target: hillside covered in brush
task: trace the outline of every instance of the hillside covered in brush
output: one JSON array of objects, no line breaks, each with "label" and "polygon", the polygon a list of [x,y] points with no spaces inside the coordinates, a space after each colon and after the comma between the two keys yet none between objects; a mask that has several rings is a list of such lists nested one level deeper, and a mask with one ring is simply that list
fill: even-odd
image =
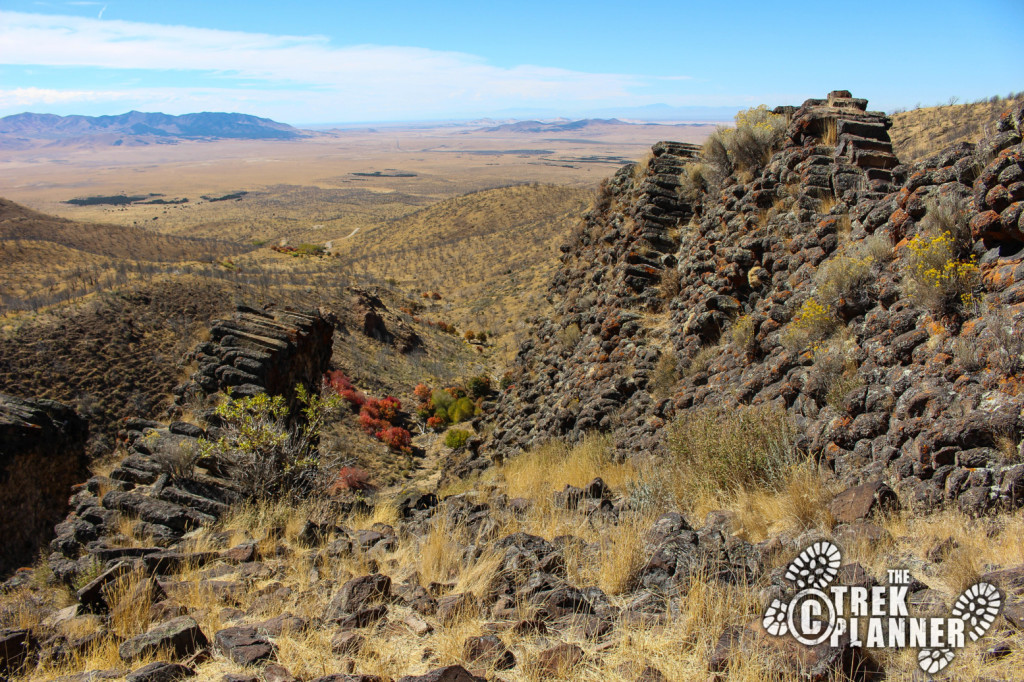
[{"label": "hillside covered in brush", "polygon": [[[0,398],[7,476],[0,489],[6,507],[26,510],[2,527],[13,540],[0,558],[9,575],[0,604],[0,672],[28,680],[161,679],[448,682],[571,680],[924,680],[917,650],[853,647],[849,638],[805,648],[766,631],[765,608],[798,592],[786,568],[804,550],[826,540],[840,549],[835,578],[844,586],[886,586],[891,568],[909,570],[908,604],[913,616],[947,616],[964,591],[981,579],[999,587],[999,612],[978,641],[940,655],[948,680],[1015,679],[1024,656],[1024,481],[1021,313],[1024,305],[1024,105],[1008,107],[981,141],[948,146],[909,163],[893,147],[890,119],[844,90],[794,106],[752,108],[701,146],[665,141],[606,180],[566,240],[540,306],[514,330],[517,352],[509,366],[488,366],[489,335],[453,334],[436,291],[412,301],[355,287],[331,289],[341,269],[309,268],[310,288],[292,280],[258,283],[219,277],[225,297],[204,332],[191,325],[184,361],[161,377],[165,401],[145,414],[87,420],[66,405],[33,397],[29,363],[17,369],[19,395]],[[470,244],[478,220],[522,230],[534,245],[526,254],[497,251],[512,276],[547,248],[536,215],[498,216],[501,202],[545,196],[568,211],[578,196],[546,186],[493,193],[486,212],[455,199],[396,219],[391,225],[410,246],[395,262],[411,263],[413,246],[429,247],[429,223],[454,217],[447,243]],[[426,264],[459,268],[458,282],[502,274],[429,249]],[[112,434],[107,453],[85,448],[94,427]],[[28,484],[44,470],[47,494]]]}]

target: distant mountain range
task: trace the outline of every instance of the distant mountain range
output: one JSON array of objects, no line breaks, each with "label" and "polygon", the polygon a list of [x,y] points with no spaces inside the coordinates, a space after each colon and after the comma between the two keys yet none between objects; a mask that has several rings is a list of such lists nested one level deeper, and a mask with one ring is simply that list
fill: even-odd
[{"label": "distant mountain range", "polygon": [[561,133],[601,129],[614,126],[653,125],[676,125],[641,121],[623,121],[616,118],[605,119],[595,118],[588,118],[576,120],[558,119],[551,121],[525,120],[511,122],[480,128],[481,132],[554,133]]},{"label": "distant mountain range", "polygon": [[267,140],[274,139],[287,140],[305,137],[307,133],[288,125],[264,118],[238,113],[206,112],[180,115],[131,111],[126,114],[94,117],[77,115],[61,116],[50,114],[24,113],[0,118],[0,147],[11,148],[36,145],[41,142],[64,145],[87,143],[106,145],[121,145],[172,144],[182,140],[225,139]]},{"label": "distant mountain range", "polygon": [[527,132],[531,133],[552,132],[562,132],[577,131],[592,127],[612,125],[629,125],[625,122],[614,119],[583,119],[571,121],[563,120],[545,122],[534,120],[518,121],[481,129],[487,132]]}]

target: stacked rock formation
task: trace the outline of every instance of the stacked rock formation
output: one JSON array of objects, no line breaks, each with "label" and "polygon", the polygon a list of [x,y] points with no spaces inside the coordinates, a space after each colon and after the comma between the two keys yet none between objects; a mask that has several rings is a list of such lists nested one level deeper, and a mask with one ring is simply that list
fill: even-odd
[{"label": "stacked rock formation", "polygon": [[189,382],[175,388],[176,401],[180,404],[193,400],[201,402],[208,396],[227,390],[237,396],[250,396],[264,391],[274,395],[285,395],[293,405],[295,386],[300,383],[309,388],[319,385],[320,378],[330,358],[334,316],[318,312],[306,313],[290,310],[261,310],[241,306],[232,319],[216,321],[210,331],[210,340],[199,345],[187,359],[199,365]]},{"label": "stacked rock formation", "polygon": [[892,121],[882,112],[867,112],[867,99],[853,98],[849,91],[832,91],[825,100],[810,99],[792,113],[792,121],[787,134],[790,146],[814,145],[831,133],[836,137],[831,187],[826,187],[839,198],[854,184],[848,176],[858,176],[848,166],[860,169],[868,182],[875,189],[885,188],[892,179],[891,169],[898,165],[888,133]]},{"label": "stacked rock formation", "polygon": [[[678,248],[651,259],[636,218],[669,144],[656,144],[654,161],[639,176],[632,166],[619,172],[564,252],[552,289],[557,314],[535,322],[516,359],[513,385],[499,404],[498,425],[484,451],[500,458],[548,437],[576,439],[591,429],[615,432],[622,454],[660,448],[666,422],[688,409],[766,404],[787,411],[801,433],[799,448],[814,454],[850,486],[886,479],[905,501],[955,505],[972,514],[1024,502],[1024,468],[1006,448],[1024,429],[1020,380],[1020,316],[1024,299],[1024,242],[1019,235],[1019,200],[1021,106],[1002,117],[997,134],[976,146],[962,143],[910,167],[892,164],[885,117],[866,111],[866,103],[841,92],[794,109],[784,145],[748,184],[728,177],[720,191],[689,202],[677,197],[667,214],[695,219],[661,224]],[[957,220],[970,221],[981,285],[974,298],[986,301],[987,311],[933,312],[906,293],[908,240],[923,233],[926,214],[943,201],[958,207]],[[847,333],[842,361],[854,363],[856,380],[846,395],[829,398],[827,382],[813,352],[782,343],[805,301],[821,295],[822,269],[837,257],[869,253],[871,246],[881,249],[879,257],[863,256],[871,271],[862,283],[835,303],[835,323]],[[683,372],[665,400],[652,397],[651,376],[661,357],[674,353]],[[646,288],[622,286],[625,273],[635,274],[639,255],[649,277],[629,280]],[[735,342],[731,332],[739,319],[749,326],[749,341]],[[830,117],[838,121],[835,146],[823,142]],[[662,286],[672,270],[672,289]],[[669,301],[662,314],[658,295]]]},{"label": "stacked rock formation", "polygon": [[3,548],[0,552],[0,574],[5,574],[15,568],[33,563],[37,549],[51,537],[53,527],[62,517],[66,510],[65,499],[72,485],[82,480],[86,474],[85,444],[88,434],[88,424],[71,409],[59,403],[47,400],[29,401],[0,394],[0,508],[8,511],[0,521],[0,533],[4,537]]},{"label": "stacked rock formation", "polygon": [[[233,478],[230,471],[200,460],[198,469],[174,476],[177,463],[195,459],[201,438],[216,438],[216,419],[201,426],[179,421],[167,425],[143,419],[128,419],[118,436],[128,454],[108,476],[93,476],[70,499],[71,512],[56,528],[56,537],[51,543],[50,567],[58,578],[70,582],[97,562],[110,569],[126,559],[154,562],[177,561],[168,549],[190,530],[213,522],[225,512],[229,504],[241,500],[240,482]],[[243,307],[233,319],[215,322],[211,334],[214,341],[202,343],[190,357],[200,359],[201,367],[181,396],[230,387],[239,395],[254,395],[261,392],[294,396],[294,384],[303,383],[312,391],[317,391],[329,364],[333,331],[328,316],[319,312],[257,311]],[[135,533],[153,540],[144,548],[124,541],[118,530],[124,519],[132,519]]]},{"label": "stacked rock formation", "polygon": [[1014,246],[1024,241],[1024,149],[1021,144],[1024,127],[1024,111],[1019,106],[1015,111],[1003,116],[998,122],[996,134],[983,142],[977,151],[983,159],[991,159],[982,171],[974,184],[973,201],[978,213],[973,219],[971,225],[974,235],[991,243],[1006,243]]}]

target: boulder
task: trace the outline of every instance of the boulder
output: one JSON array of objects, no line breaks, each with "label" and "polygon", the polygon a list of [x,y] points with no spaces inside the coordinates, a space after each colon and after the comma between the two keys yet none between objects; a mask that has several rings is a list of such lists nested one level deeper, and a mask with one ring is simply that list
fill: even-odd
[{"label": "boulder", "polygon": [[467,614],[472,613],[480,608],[479,600],[471,593],[458,593],[443,597],[438,601],[436,615],[439,622],[444,623],[451,623]]},{"label": "boulder", "polygon": [[453,665],[432,670],[423,675],[418,675],[404,676],[398,679],[397,682],[486,682],[486,678],[473,675],[461,666]]},{"label": "boulder", "polygon": [[377,602],[391,599],[391,578],[381,574],[372,574],[352,579],[345,583],[328,605],[324,617],[326,621],[340,621],[344,616],[355,612]]},{"label": "boulder", "polygon": [[837,523],[852,523],[869,519],[881,512],[893,511],[899,508],[899,503],[895,492],[881,480],[866,483],[847,489],[835,497],[830,505],[830,510]]},{"label": "boulder", "polygon": [[261,635],[257,627],[249,626],[247,627],[231,627],[218,631],[215,635],[215,642],[218,650],[239,665],[248,666],[272,659],[276,656],[276,646]]},{"label": "boulder", "polygon": [[569,643],[560,643],[541,652],[538,656],[538,666],[542,675],[554,677],[559,676],[564,676],[584,660],[584,652],[578,645]]},{"label": "boulder", "polygon": [[0,633],[0,673],[11,675],[17,673],[22,666],[27,662],[29,658],[39,647],[39,643],[35,636],[28,629],[2,629]]},{"label": "boulder", "polygon": [[153,626],[145,633],[123,642],[118,649],[121,659],[129,663],[160,651],[169,651],[177,658],[182,658],[198,650],[208,646],[209,642],[196,621],[191,616],[182,616]]},{"label": "boulder", "polygon": [[493,635],[483,635],[469,638],[465,640],[463,657],[468,663],[500,670],[510,669],[516,665],[516,659],[514,655],[499,638]]},{"label": "boulder", "polygon": [[196,676],[195,672],[186,666],[178,664],[165,662],[154,662],[132,672],[125,677],[125,682],[173,682]]}]

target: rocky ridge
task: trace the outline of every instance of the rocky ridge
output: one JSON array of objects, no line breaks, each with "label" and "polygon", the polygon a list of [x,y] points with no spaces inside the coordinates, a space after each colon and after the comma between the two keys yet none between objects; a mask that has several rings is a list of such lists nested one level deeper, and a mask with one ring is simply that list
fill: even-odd
[{"label": "rocky ridge", "polygon": [[[69,583],[98,564],[117,574],[117,567],[123,560],[178,561],[180,556],[163,559],[168,554],[162,550],[193,529],[214,523],[231,505],[244,499],[233,471],[224,462],[197,460],[199,470],[173,475],[177,464],[195,457],[199,451],[198,438],[214,440],[219,436],[219,421],[210,409],[198,408],[196,416],[203,426],[176,420],[168,425],[155,421],[135,418],[126,420],[117,436],[127,454],[107,476],[92,476],[70,499],[71,513],[56,528],[56,536],[51,543],[50,567],[56,577]],[[190,357],[200,360],[200,368],[178,393],[182,396],[208,395],[221,388],[229,388],[240,397],[275,391],[295,401],[294,385],[302,383],[315,392],[329,364],[333,331],[328,313],[243,309],[230,319],[216,322],[211,329],[211,341],[201,343]],[[151,547],[133,546],[119,531],[122,520],[132,520],[134,535],[151,538]]]},{"label": "rocky ridge", "polygon": [[[730,176],[719,193],[683,198],[681,172],[688,154],[672,143],[658,143],[646,168],[627,166],[614,176],[565,251],[551,292],[557,315],[534,322],[513,367],[514,385],[501,402],[493,438],[484,450],[499,459],[552,436],[579,439],[591,428],[615,432],[622,455],[661,448],[664,424],[691,408],[771,404],[789,413],[801,433],[799,447],[824,461],[848,487],[876,479],[888,480],[905,503],[957,505],[974,514],[1024,501],[1024,468],[1016,451],[1006,454],[1006,442],[1024,431],[1019,390],[1019,323],[1024,285],[1024,240],[1020,238],[1023,107],[1005,113],[994,137],[942,151],[913,166],[897,165],[887,136],[885,115],[866,111],[866,102],[842,92],[776,111],[791,117],[783,146],[749,183]],[[907,243],[923,231],[926,212],[939,201],[957,202],[964,212],[986,307],[1000,314],[936,313],[910,298],[905,291]],[[855,384],[830,404],[817,353],[785,345],[786,335],[806,300],[822,297],[823,270],[838,257],[849,257],[882,243],[866,279],[836,302],[836,325],[848,335],[839,356],[854,364]],[[661,357],[674,352],[682,375],[665,397],[655,397],[651,379]],[[750,327],[741,345],[729,337],[739,319]],[[833,124],[836,135],[832,145],[821,140]],[[694,365],[694,359],[711,347],[715,352]]]},{"label": "rocky ridge", "polygon": [[[979,221],[979,206],[1009,220],[1015,215],[997,187],[1014,196],[1024,109],[1003,117],[1003,139],[944,151],[910,168],[895,164],[882,136],[886,120],[843,91],[778,112],[791,117],[784,144],[754,178],[731,177],[714,194],[690,192],[683,174],[699,159],[693,146],[659,142],[646,165],[628,166],[614,176],[564,253],[552,290],[557,316],[534,322],[494,416],[498,423],[489,440],[451,454],[467,461],[442,465],[469,474],[555,435],[578,441],[592,429],[613,432],[621,459],[662,448],[666,424],[692,409],[765,405],[785,412],[797,427],[799,446],[816,457],[846,489],[832,502],[833,538],[885,539],[877,515],[903,505],[954,505],[973,515],[1020,506],[1023,468],[1004,452],[1007,434],[1020,434],[1019,364],[1003,332],[1015,329],[1024,265],[1015,231]],[[222,531],[216,525],[244,500],[237,475],[216,461],[199,461],[198,473],[175,474],[173,463],[201,437],[217,438],[218,423],[206,410],[207,397],[227,387],[246,396],[307,381],[315,388],[330,359],[331,330],[348,325],[403,352],[416,346],[415,338],[366,293],[349,315],[242,309],[190,355],[199,369],[176,391],[179,410],[192,409],[200,425],[129,419],[118,435],[129,455],[107,476],[90,479],[72,498],[73,512],[58,526],[49,565],[59,579],[75,583],[75,603],[48,616],[39,627],[0,630],[0,675],[77,660],[97,646],[116,646],[117,669],[76,671],[59,679],[180,679],[230,665],[226,680],[391,680],[355,668],[399,654],[389,644],[399,640],[417,655],[398,680],[498,681],[509,675],[569,679],[581,671],[619,679],[666,680],[658,662],[615,659],[652,638],[666,637],[674,653],[712,637],[698,675],[723,680],[740,661],[775,655],[781,670],[806,679],[879,679],[883,673],[873,656],[848,644],[797,650],[764,635],[760,620],[676,639],[703,587],[720,594],[755,583],[760,604],[793,595],[777,559],[823,537],[817,530],[750,543],[737,534],[735,514],[714,511],[698,524],[677,511],[647,521],[629,491],[612,489],[600,478],[531,500],[502,494],[500,476],[460,495],[413,491],[397,496],[393,519],[373,521],[386,506],[326,500],[302,509],[294,528],[278,520]],[[971,305],[938,312],[917,304],[903,288],[901,260],[939,198],[965,205],[986,305],[1009,316],[997,318]],[[869,277],[833,301],[843,360],[853,361],[859,381],[836,394],[824,379],[820,351],[786,341],[808,299],[825,299],[827,263],[869,252]],[[582,558],[609,561],[609,541],[636,535],[639,563],[622,583],[606,588],[577,567]],[[451,574],[427,581],[414,568],[439,536]],[[299,671],[281,664],[297,659],[295,642],[328,639],[330,655]],[[520,528],[534,514],[556,514],[574,530],[547,537]],[[1019,567],[982,575],[1017,600],[1024,595],[1024,571]],[[908,590],[914,603],[944,614],[949,597],[916,580]],[[840,568],[843,584],[879,585],[869,568],[850,562]],[[125,629],[126,603],[145,604],[144,628]],[[1021,629],[1021,604],[1011,600],[1006,627]],[[656,375],[671,363],[680,371],[666,391]],[[986,655],[1011,656],[1015,645],[998,643]],[[14,591],[31,579],[23,572],[3,587]],[[469,615],[479,621],[479,631],[463,636]],[[453,640],[459,654],[436,650]]]}]

